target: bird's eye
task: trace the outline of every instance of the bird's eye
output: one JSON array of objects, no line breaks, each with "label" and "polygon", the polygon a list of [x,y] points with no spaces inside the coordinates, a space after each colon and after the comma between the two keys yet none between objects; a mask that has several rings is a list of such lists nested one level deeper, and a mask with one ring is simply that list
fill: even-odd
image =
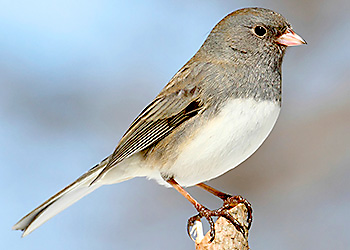
[{"label": "bird's eye", "polygon": [[255,34],[260,37],[263,37],[266,33],[267,32],[265,27],[261,26],[256,26],[255,28],[254,26],[254,30],[253,28]]}]

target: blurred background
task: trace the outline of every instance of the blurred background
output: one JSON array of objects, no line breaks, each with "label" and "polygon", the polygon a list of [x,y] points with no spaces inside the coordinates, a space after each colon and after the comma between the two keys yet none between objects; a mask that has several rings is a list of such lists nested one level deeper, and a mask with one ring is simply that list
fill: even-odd
[{"label": "blurred background", "polygon": [[[194,244],[186,234],[187,219],[197,211],[177,192],[142,178],[99,189],[49,221],[29,236],[21,240],[19,232],[12,232],[11,227],[17,220],[86,171],[112,152],[118,141],[131,122],[176,72],[198,49],[214,25],[227,14],[239,8],[253,6],[270,8],[283,14],[292,24],[295,31],[308,41],[308,45],[288,49],[283,66],[283,109],[276,127],[258,152],[236,169],[208,183],[221,190],[234,194],[241,194],[253,204],[254,219],[250,235],[251,249],[349,249],[350,212],[350,70],[350,32],[349,1],[344,0],[220,1],[166,1],[66,0],[34,1],[1,1],[0,16],[0,158],[2,173],[0,184],[1,203],[0,234],[2,249],[194,249]],[[188,188],[189,193],[211,208],[221,207],[221,201],[196,188]]]}]

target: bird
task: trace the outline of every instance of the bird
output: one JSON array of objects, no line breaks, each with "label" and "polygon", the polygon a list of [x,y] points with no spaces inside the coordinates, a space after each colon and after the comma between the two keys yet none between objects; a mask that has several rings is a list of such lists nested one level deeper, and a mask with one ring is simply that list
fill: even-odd
[{"label": "bird", "polygon": [[221,216],[232,222],[239,231],[244,232],[244,228],[224,209],[210,210],[195,200],[184,188],[197,186],[224,200],[223,209],[243,203],[247,206],[250,228],[252,210],[249,202],[241,196],[233,196],[217,190],[204,183],[223,174],[239,165],[253,154],[261,145],[270,133],[276,122],[281,109],[282,99],[282,62],[287,47],[306,44],[305,40],[294,32],[289,22],[280,14],[269,9],[254,7],[236,10],[217,23],[195,55],[176,73],[156,97],[143,110],[130,125],[111,154],[76,180],[40,205],[17,222],[12,229],[23,231],[22,237],[28,235],[48,220],[80,199],[103,185],[116,184],[137,177],[144,177],[155,180],[162,185],[175,188],[190,201],[199,213],[188,220],[188,229],[198,220],[204,217],[209,221],[212,239],[215,235],[212,217]]}]

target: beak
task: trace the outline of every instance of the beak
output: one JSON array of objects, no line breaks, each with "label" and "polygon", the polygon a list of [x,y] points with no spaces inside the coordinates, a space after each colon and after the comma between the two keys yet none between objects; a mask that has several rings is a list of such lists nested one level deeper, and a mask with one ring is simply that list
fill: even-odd
[{"label": "beak", "polygon": [[297,46],[303,44],[307,44],[307,42],[301,37],[297,34],[291,29],[287,29],[285,33],[284,33],[276,39],[277,43],[282,45],[289,46]]}]

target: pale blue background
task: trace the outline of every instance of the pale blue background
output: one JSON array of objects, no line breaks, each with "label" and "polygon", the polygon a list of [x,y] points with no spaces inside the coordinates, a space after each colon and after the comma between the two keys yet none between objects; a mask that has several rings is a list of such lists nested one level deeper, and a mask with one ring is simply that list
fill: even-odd
[{"label": "pale blue background", "polygon": [[[0,235],[2,249],[194,249],[193,244],[186,234],[186,220],[196,212],[187,201],[173,190],[164,188],[147,179],[137,179],[98,190],[48,222],[28,237],[21,239],[20,232],[11,231],[12,225],[25,214],[72,181],[110,153],[129,124],[139,112],[158,92],[176,72],[197,50],[213,26],[225,15],[238,8],[249,6],[262,6],[276,10],[289,19],[295,30],[307,40],[310,45],[288,49],[283,68],[283,79],[284,96],[281,116],[272,134],[260,150],[240,167],[209,183],[227,192],[243,194],[254,206],[254,221],[250,236],[251,249],[349,249],[350,215],[350,152],[349,47],[350,35],[349,0],[268,1],[100,1],[80,1],[56,0],[51,1],[0,1],[0,159],[2,172],[0,184],[1,198]],[[212,208],[220,206],[220,201],[192,187],[190,192],[200,201]]]}]

